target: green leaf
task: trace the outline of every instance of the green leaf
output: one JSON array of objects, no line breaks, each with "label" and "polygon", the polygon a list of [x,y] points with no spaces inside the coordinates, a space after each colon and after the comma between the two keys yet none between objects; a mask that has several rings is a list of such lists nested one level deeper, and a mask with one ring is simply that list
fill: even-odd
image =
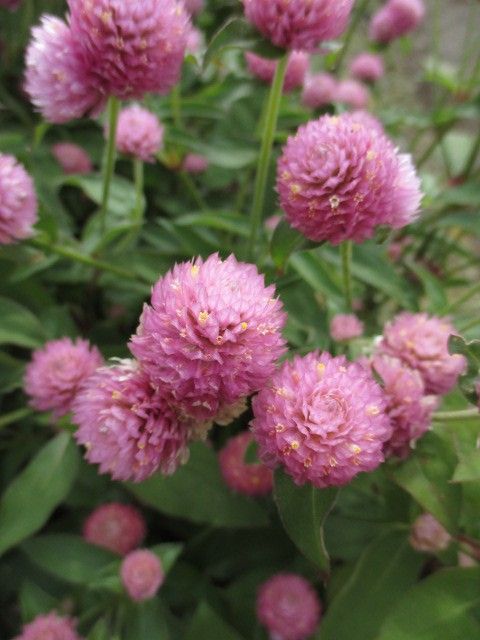
[{"label": "green leaf", "polygon": [[242,237],[249,237],[249,222],[245,217],[238,214],[227,213],[218,211],[218,212],[194,214],[189,214],[176,218],[174,222],[177,227],[204,227],[216,229],[229,232]]},{"label": "green leaf", "polygon": [[305,282],[307,282],[316,292],[320,292],[331,298],[339,303],[343,298],[343,293],[337,278],[337,274],[333,273],[331,268],[315,253],[309,252],[301,252],[291,256],[290,263],[292,267]]},{"label": "green leaf", "polygon": [[439,313],[444,309],[447,304],[447,297],[443,286],[440,280],[424,267],[411,261],[406,261],[406,265],[420,280],[429,303],[428,306],[428,310],[432,313]]},{"label": "green leaf", "polygon": [[0,296],[0,344],[8,344],[28,348],[36,348],[42,345],[46,341],[47,337],[41,324],[31,311],[14,301]]},{"label": "green leaf", "polygon": [[480,449],[474,449],[462,458],[455,470],[452,480],[454,482],[471,482],[480,481]]},{"label": "green leaf", "polygon": [[197,640],[207,638],[210,640],[242,640],[242,636],[239,635],[237,631],[228,625],[217,613],[213,611],[207,603],[201,602],[196,611],[183,640]]},{"label": "green leaf", "polygon": [[141,501],[160,512],[201,524],[209,524],[214,526],[235,528],[264,526],[269,522],[266,513],[254,500],[232,493],[225,484],[221,476],[216,454],[203,443],[196,443],[191,446],[191,454],[189,462],[170,477],[164,477],[158,474],[139,484],[127,483],[127,488]]},{"label": "green leaf", "polygon": [[171,638],[167,623],[167,612],[162,602],[158,597],[153,599],[138,603],[128,603],[124,616],[125,620],[125,627],[121,636],[122,640],[168,640]]},{"label": "green leaf", "polygon": [[415,583],[423,563],[423,558],[414,552],[409,545],[405,532],[397,531],[390,531],[373,542],[366,548],[341,588],[340,588],[321,623],[321,630],[316,637],[320,640],[372,640],[398,599],[406,589]]},{"label": "green leaf", "polygon": [[425,579],[405,593],[398,602],[390,615],[383,625],[376,640],[466,640],[480,637],[480,622],[471,615],[480,607],[480,568],[448,568],[437,572]]},{"label": "green leaf", "polygon": [[50,612],[51,610],[55,608],[56,602],[55,598],[33,582],[27,581],[23,583],[19,596],[19,600],[22,613],[22,620],[25,622],[32,620],[38,615]]},{"label": "green leaf", "polygon": [[468,342],[463,338],[457,335],[451,335],[448,343],[449,353],[463,355],[467,361],[467,370],[460,378],[459,386],[466,398],[472,403],[477,404],[478,399],[476,387],[480,373],[480,340],[475,340]]},{"label": "green leaf", "polygon": [[13,480],[4,493],[0,502],[0,554],[33,534],[43,526],[54,510],[65,498],[69,492],[77,473],[79,462],[79,452],[69,434],[61,433],[43,447],[20,474]]},{"label": "green leaf", "polygon": [[254,163],[257,157],[257,150],[253,145],[248,146],[226,141],[214,145],[205,142],[192,134],[184,133],[186,132],[170,127],[165,135],[166,143],[182,147],[186,150],[193,151],[205,156],[211,165],[232,170],[242,169]]},{"label": "green leaf", "polygon": [[91,630],[87,637],[88,640],[114,640],[111,635],[110,629],[106,620],[102,618],[103,619],[98,620],[94,626]]},{"label": "green leaf", "polygon": [[281,219],[274,230],[270,245],[270,251],[273,262],[278,269],[283,269],[291,254],[295,251],[300,249],[306,240],[300,233],[291,227],[285,219]]},{"label": "green leaf", "polygon": [[290,477],[277,469],[275,477],[274,497],[283,526],[294,543],[308,559],[323,570],[328,572],[329,566],[329,557],[324,544],[323,531],[323,525],[336,499],[338,492],[337,488],[317,489],[309,484],[300,487],[294,484]]},{"label": "green leaf", "polygon": [[231,18],[225,24],[220,27],[214,35],[204,55],[203,65],[204,69],[216,58],[220,56],[225,50],[235,48],[246,49],[250,50],[255,40],[258,39],[258,35],[250,23],[244,18]]},{"label": "green leaf", "polygon": [[150,551],[156,554],[161,561],[164,573],[168,574],[176,562],[183,549],[183,545],[178,543],[162,543],[150,548]]}]

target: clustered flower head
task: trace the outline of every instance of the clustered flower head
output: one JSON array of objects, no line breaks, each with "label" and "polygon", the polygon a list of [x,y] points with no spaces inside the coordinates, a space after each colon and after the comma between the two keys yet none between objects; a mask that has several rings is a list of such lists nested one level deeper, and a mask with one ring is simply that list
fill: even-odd
[{"label": "clustered flower head", "polygon": [[370,96],[369,92],[366,86],[354,79],[347,79],[339,82],[336,89],[335,98],[335,102],[343,103],[355,109],[363,109],[367,106]]},{"label": "clustered flower head", "polygon": [[359,80],[372,83],[377,81],[382,78],[385,72],[383,60],[382,60],[381,56],[367,52],[363,52],[356,56],[352,61],[350,65],[350,72],[352,76]]},{"label": "clustered flower head", "polygon": [[302,95],[302,104],[306,107],[314,109],[328,105],[334,102],[337,88],[337,82],[334,76],[328,73],[316,73],[318,74],[308,75],[305,80]]},{"label": "clustered flower head", "polygon": [[81,147],[75,144],[67,142],[54,144],[51,149],[53,155],[63,170],[65,174],[86,174],[91,173],[93,169],[91,160],[87,152]]},{"label": "clustered flower head", "polygon": [[40,411],[52,411],[55,418],[62,417],[71,411],[74,400],[82,385],[103,363],[103,359],[97,348],[90,345],[87,340],[77,339],[73,342],[69,337],[47,342],[43,347],[33,352],[32,359],[26,369],[24,381],[25,392],[30,398],[31,406]]},{"label": "clustered flower head", "polygon": [[156,594],[164,581],[165,577],[161,562],[157,556],[152,552],[146,549],[139,549],[128,554],[122,562],[120,572],[123,585],[131,599],[137,602],[141,602],[153,598]]},{"label": "clustered flower head", "polygon": [[184,3],[187,11],[192,15],[196,15],[202,11],[204,6],[204,0],[183,0]]},{"label": "clustered flower head", "polygon": [[194,55],[204,48],[205,45],[203,32],[193,26],[188,31],[186,46],[186,54],[192,54]]},{"label": "clustered flower head", "polygon": [[423,513],[415,521],[412,526],[409,538],[409,542],[414,549],[418,551],[429,552],[437,552],[447,549],[451,541],[451,536],[439,522],[429,513]]},{"label": "clustered flower head", "polygon": [[378,353],[390,355],[399,359],[413,369],[417,370],[423,378],[426,394],[447,394],[455,385],[460,375],[465,371],[466,361],[464,357],[458,354],[450,355],[448,348],[448,340],[450,335],[456,332],[449,320],[422,313],[413,314],[408,312],[400,314],[385,326],[382,340],[378,346]]},{"label": "clustered flower head", "polygon": [[90,463],[99,464],[101,473],[109,473],[114,480],[130,480],[140,482],[158,470],[165,474],[172,474],[188,457],[187,446],[192,424],[179,418],[164,390],[156,387],[134,361],[125,360],[114,366],[101,368],[87,380],[73,402],[73,419],[78,428],[75,434],[77,441],[85,446],[87,459]]},{"label": "clustered flower head", "polygon": [[208,169],[209,165],[209,161],[205,156],[198,154],[193,153],[189,153],[184,157],[182,165],[182,170],[188,173],[195,175],[203,173]]},{"label": "clustered flower head", "polygon": [[130,342],[131,350],[153,382],[171,393],[177,405],[187,414],[199,419],[212,419],[224,406],[233,404],[260,389],[274,372],[276,360],[286,351],[281,332],[286,318],[281,303],[275,296],[275,286],[265,286],[263,275],[259,274],[255,265],[238,262],[233,255],[222,261],[216,253],[204,261],[200,258],[177,265],[156,283],[152,293],[151,304],[144,307],[137,333]]},{"label": "clustered flower head", "polygon": [[249,432],[245,432],[231,438],[219,453],[219,461],[221,473],[228,487],[239,493],[251,496],[258,496],[265,495],[271,492],[273,484],[273,475],[271,470],[261,463],[250,463],[246,462],[245,457],[249,448],[253,441],[253,436]]},{"label": "clustered flower head", "polygon": [[[309,56],[305,52],[299,51],[292,51],[288,61],[283,88],[284,93],[289,92],[303,85],[304,80],[309,64]],[[265,83],[269,84],[273,81],[278,61],[262,57],[251,52],[247,52],[245,56],[248,68],[251,74],[255,76]]]},{"label": "clustered flower head", "polygon": [[339,116],[323,116],[300,127],[296,135],[289,138],[278,163],[277,176],[277,190],[280,196],[280,202],[291,225],[310,239],[319,242],[327,240],[334,245],[349,239],[360,242],[372,236],[377,226],[387,225],[396,229],[404,226],[416,219],[421,198],[420,185],[409,156],[400,154],[384,133],[380,124],[373,126],[367,122],[364,115],[345,113]]},{"label": "clustered flower head", "polygon": [[332,319],[330,325],[330,334],[333,340],[338,341],[347,341],[359,337],[363,334],[364,326],[362,321],[354,314],[337,314]]},{"label": "clustered flower head", "polygon": [[89,515],[84,524],[83,531],[83,537],[90,543],[110,550],[115,553],[123,556],[137,548],[143,540],[146,534],[146,523],[138,509],[130,505],[114,502],[104,504],[98,507]]},{"label": "clustered flower head", "polygon": [[164,130],[155,114],[137,104],[135,104],[122,110],[119,115],[116,133],[116,144],[117,148],[120,152],[134,157],[147,162],[153,162],[156,155],[160,150],[162,146]]},{"label": "clustered flower head", "polygon": [[22,166],[13,156],[0,154],[0,244],[10,244],[31,236],[33,232],[33,226],[37,219],[37,212],[38,206],[33,180]]},{"label": "clustered flower head", "polygon": [[343,356],[334,358],[328,353],[313,352],[302,358],[297,356],[291,361],[285,362],[253,400],[253,411],[252,432],[259,446],[259,458],[272,469],[280,463],[297,484],[311,483],[318,488],[344,485],[360,472],[374,470],[384,460],[383,445],[391,437],[392,427],[385,412],[386,406],[383,391],[364,367],[356,363],[349,363]]},{"label": "clustered flower head", "polygon": [[309,582],[301,576],[293,573],[280,573],[273,576],[260,586],[257,596],[256,606],[257,616],[262,625],[268,630],[272,638],[278,638],[284,640],[304,640],[314,633],[320,621],[321,613],[321,606],[317,594]]},{"label": "clustered flower head", "polygon": [[388,0],[373,17],[370,24],[369,31],[370,39],[376,42],[385,44],[393,40],[409,33],[417,28],[424,19],[426,11],[423,0]]},{"label": "clustered flower head", "polygon": [[75,622],[70,618],[58,616],[54,611],[48,614],[37,616],[32,622],[24,626],[21,635],[14,640],[82,640],[75,630]]},{"label": "clustered flower head", "polygon": [[345,29],[355,0],[292,0],[288,2],[284,0],[243,0],[245,14],[248,20],[254,24],[261,33],[275,45],[282,48],[309,51],[315,50],[322,41],[334,39],[341,35]]}]

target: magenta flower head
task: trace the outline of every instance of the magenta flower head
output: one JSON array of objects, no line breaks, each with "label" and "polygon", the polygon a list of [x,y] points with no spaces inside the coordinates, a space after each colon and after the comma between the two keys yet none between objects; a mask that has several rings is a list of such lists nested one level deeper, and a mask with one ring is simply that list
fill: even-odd
[{"label": "magenta flower head", "polygon": [[186,10],[193,16],[197,15],[199,13],[203,10],[204,6],[204,0],[183,0]]},{"label": "magenta flower head", "polygon": [[121,153],[132,156],[146,162],[153,162],[156,155],[162,147],[164,130],[155,114],[140,106],[135,104],[122,110],[119,115],[117,131],[116,132],[116,144],[117,148]]},{"label": "magenta flower head", "polygon": [[413,314],[405,312],[400,314],[384,328],[383,338],[378,347],[378,352],[396,357],[412,368],[418,370],[422,377],[425,385],[425,393],[430,394],[446,394],[456,385],[459,376],[465,371],[466,361],[464,357],[458,354],[450,355],[448,349],[448,340],[450,335],[455,334],[455,330],[451,323],[445,318],[431,317],[424,313]]},{"label": "magenta flower head", "polygon": [[70,338],[64,338],[48,342],[41,348],[33,352],[32,360],[27,366],[24,381],[24,388],[26,393],[30,398],[30,405],[35,409],[41,411],[52,411],[55,418],[62,417],[71,411],[73,402],[82,385],[103,363],[103,359],[97,348],[91,346],[87,340],[77,339],[73,342]]},{"label": "magenta flower head", "polygon": [[332,319],[330,325],[330,334],[333,340],[338,341],[347,341],[359,337],[363,334],[364,327],[363,322],[361,322],[355,314],[337,314]]},{"label": "magenta flower head", "polygon": [[417,28],[424,19],[426,11],[423,0],[389,0],[372,18],[369,29],[369,36],[371,40],[385,44],[393,40],[409,33]]},{"label": "magenta flower head", "polygon": [[122,562],[120,572],[123,585],[131,599],[137,602],[148,600],[154,597],[163,583],[165,576],[160,560],[154,553],[146,549],[139,549],[128,554]]},{"label": "magenta flower head", "polygon": [[345,29],[355,0],[293,0],[286,2],[282,0],[243,0],[246,18],[255,25],[258,30],[277,47],[310,51],[314,51],[322,41],[334,39],[341,35]]},{"label": "magenta flower head", "polygon": [[440,551],[446,550],[450,544],[451,540],[451,536],[437,520],[429,513],[424,513],[419,516],[412,525],[409,541],[412,547],[417,551],[430,552],[434,553]]},{"label": "magenta flower head", "polygon": [[32,622],[24,626],[21,635],[14,640],[82,640],[75,630],[75,623],[72,619],[58,616],[56,613],[52,612],[48,614],[37,616]]},{"label": "magenta flower head", "polygon": [[0,7],[3,7],[12,11],[17,10],[20,5],[22,1],[23,0],[0,0]]},{"label": "magenta flower head", "polygon": [[273,576],[260,586],[257,596],[256,606],[257,616],[262,625],[266,628],[273,638],[278,638],[282,640],[304,640],[314,633],[320,621],[321,613],[321,605],[317,594],[309,582],[299,575],[291,573],[280,573]]},{"label": "magenta flower head", "polygon": [[337,89],[337,81],[331,74],[325,73],[318,73],[306,77],[302,94],[302,104],[306,107],[314,109],[331,104],[334,100]]},{"label": "magenta flower head", "polygon": [[385,412],[386,406],[383,392],[368,370],[356,363],[349,363],[343,356],[334,358],[328,353],[313,352],[302,358],[298,356],[286,363],[273,375],[268,384],[253,400],[253,411],[252,432],[259,446],[259,454],[262,461],[272,468],[280,463],[297,484],[312,483],[315,487],[340,486],[346,484],[361,471],[373,471],[384,460],[383,445],[391,437],[392,428]]},{"label": "magenta flower head", "polygon": [[37,199],[33,179],[13,156],[0,154],[0,244],[11,244],[29,237],[33,234],[33,226],[37,220],[37,212],[38,208]]},{"label": "magenta flower head", "polygon": [[124,360],[115,366],[102,368],[89,378],[78,395],[73,406],[73,421],[79,427],[75,435],[78,442],[86,447],[86,458],[90,463],[99,464],[101,473],[109,473],[114,480],[129,480],[140,482],[159,470],[164,474],[172,474],[188,457],[187,444],[193,425],[179,419],[164,391],[153,385],[134,360]]},{"label": "magenta flower head", "polygon": [[271,492],[273,485],[273,476],[272,471],[261,463],[247,463],[245,460],[246,453],[253,440],[251,433],[245,432],[231,438],[220,452],[218,457],[220,466],[221,473],[228,487],[233,490],[241,494],[252,496],[260,496],[265,495]]},{"label": "magenta flower head", "polygon": [[370,97],[369,92],[366,86],[356,80],[348,79],[349,80],[344,80],[338,83],[334,97],[335,102],[343,103],[355,109],[363,109],[367,106]]},{"label": "magenta flower head", "polygon": [[[283,88],[284,93],[289,92],[303,85],[304,80],[309,64],[309,56],[305,52],[299,51],[292,51],[289,57]],[[251,52],[247,52],[245,56],[248,68],[251,74],[258,78],[263,82],[269,84],[273,81],[278,61],[259,56]]]},{"label": "magenta flower head", "polygon": [[154,382],[170,391],[178,404],[185,413],[199,419],[211,419],[226,405],[233,405],[240,399],[258,391],[273,373],[277,359],[286,351],[281,332],[286,319],[281,303],[275,296],[275,286],[265,286],[263,275],[259,274],[255,265],[238,262],[233,255],[222,261],[216,253],[204,261],[200,258],[177,265],[156,283],[153,289],[151,304],[144,307],[137,333],[130,342],[130,349]]},{"label": "magenta flower head", "polygon": [[86,174],[91,173],[93,169],[90,157],[84,149],[76,144],[66,142],[64,143],[58,143],[52,146],[51,150],[53,155],[63,170],[65,174]]},{"label": "magenta flower head", "polygon": [[138,547],[146,536],[146,523],[141,513],[134,506],[114,502],[104,504],[98,507],[89,515],[84,524],[82,537],[90,543],[110,550],[115,553],[124,556]]},{"label": "magenta flower head", "polygon": [[110,0],[67,0],[71,13],[70,24],[77,48],[85,64],[92,72],[97,87],[106,95],[112,95],[122,99],[134,98],[141,99],[147,92],[165,94],[179,81],[181,67],[183,62],[188,31],[190,24],[188,14],[182,2],[175,0],[144,0],[140,1]]},{"label": "magenta flower head", "polygon": [[61,20],[52,16],[44,15],[41,24],[32,29],[32,39],[27,49],[26,58],[25,89],[35,107],[47,121],[60,124],[101,110],[104,100],[99,89],[93,85],[91,75],[77,51],[70,28]]},{"label": "magenta flower head", "polygon": [[373,126],[375,119],[360,112],[335,116],[325,115],[300,127],[296,135],[289,138],[278,163],[277,176],[277,190],[280,196],[280,202],[291,225],[310,239],[319,242],[327,240],[334,245],[349,239],[360,242],[372,236],[377,226],[382,225],[399,228],[416,219],[421,198],[420,185],[408,155],[399,154],[392,143],[383,132],[380,122]]},{"label": "magenta flower head", "polygon": [[356,56],[352,61],[350,65],[350,72],[352,76],[358,80],[373,83],[382,78],[385,72],[383,60],[382,60],[381,56],[368,52],[364,52]]},{"label": "magenta flower head", "polygon": [[203,173],[208,169],[209,165],[208,159],[204,156],[199,154],[190,153],[185,156],[182,165],[182,170],[188,173],[195,175]]}]

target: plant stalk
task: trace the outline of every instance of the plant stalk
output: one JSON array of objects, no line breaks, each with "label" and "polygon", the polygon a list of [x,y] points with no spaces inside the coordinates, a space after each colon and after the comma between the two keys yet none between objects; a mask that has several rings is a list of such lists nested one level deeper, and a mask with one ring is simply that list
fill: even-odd
[{"label": "plant stalk", "polygon": [[102,203],[100,211],[100,218],[102,234],[106,229],[106,223],[111,184],[114,171],[116,156],[116,136],[120,104],[119,100],[115,97],[111,96],[108,102],[108,135],[104,167],[103,186]]},{"label": "plant stalk", "polygon": [[346,306],[348,311],[352,311],[352,282],[351,273],[352,251],[353,246],[351,241],[346,241],[341,245],[340,249],[342,265],[343,282]]}]

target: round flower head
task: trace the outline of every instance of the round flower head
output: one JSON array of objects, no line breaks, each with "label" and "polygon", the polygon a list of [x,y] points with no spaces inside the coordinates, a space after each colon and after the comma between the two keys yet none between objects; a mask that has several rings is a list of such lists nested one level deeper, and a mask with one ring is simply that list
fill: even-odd
[{"label": "round flower head", "polygon": [[33,181],[22,165],[13,157],[13,156],[0,154],[0,244],[10,244],[33,235],[33,226],[37,219],[37,199]]},{"label": "round flower head", "polygon": [[356,363],[349,363],[343,356],[335,358],[326,353],[313,352],[302,358],[298,356],[286,363],[273,375],[268,384],[253,400],[252,432],[259,446],[259,455],[263,462],[272,468],[280,463],[297,484],[311,483],[318,488],[344,485],[360,472],[374,470],[383,460],[383,444],[391,437],[392,429],[388,418],[385,413],[385,401],[383,392],[368,370]]},{"label": "round flower head", "polygon": [[196,15],[202,11],[204,7],[204,0],[183,0],[186,9],[192,16]]},{"label": "round flower head", "polygon": [[355,314],[337,314],[332,319],[330,325],[330,334],[333,340],[338,341],[347,341],[359,337],[363,334],[364,326]]},{"label": "round flower head", "polygon": [[277,184],[281,204],[291,225],[310,239],[319,242],[327,240],[334,245],[349,239],[359,242],[371,237],[378,225],[387,225],[398,229],[416,218],[421,196],[418,179],[414,173],[412,165],[405,162],[406,156],[400,155],[374,118],[361,112],[336,116],[325,115],[300,127],[296,135],[289,138],[278,163]]},{"label": "round flower head", "polygon": [[446,550],[450,544],[451,540],[450,535],[438,521],[429,513],[424,513],[419,516],[413,524],[409,538],[409,542],[414,549],[418,551],[429,552],[436,552]]},{"label": "round flower head", "polygon": [[201,30],[193,26],[189,29],[188,33],[186,45],[186,54],[192,54],[194,55],[198,53],[203,49],[205,45],[204,36]]},{"label": "round flower head", "polygon": [[119,115],[116,136],[116,144],[117,148],[121,153],[133,156],[146,162],[153,162],[156,155],[160,150],[162,146],[164,130],[155,114],[138,105],[133,105],[122,110]]},{"label": "round flower head", "polygon": [[65,174],[87,174],[92,172],[93,168],[89,155],[83,148],[75,144],[66,142],[67,143],[58,143],[52,146],[51,151],[58,163],[59,163]]},{"label": "round flower head", "polygon": [[127,555],[122,562],[120,573],[122,582],[125,589],[132,600],[139,602],[151,599],[155,596],[165,579],[165,575],[159,558],[152,552],[146,549],[141,549],[132,552]]},{"label": "round flower head", "polygon": [[334,98],[335,102],[343,103],[355,109],[362,109],[367,106],[369,99],[369,91],[363,84],[355,80],[345,80],[338,83]]},{"label": "round flower head", "polygon": [[181,1],[173,0],[95,0],[68,0],[71,13],[71,26],[78,50],[81,54],[86,66],[91,69],[96,85],[104,94],[116,96],[121,99],[134,98],[140,99],[148,92],[163,94],[168,92],[179,80],[189,26],[188,14]]},{"label": "round flower head", "polygon": [[52,411],[55,419],[65,415],[71,411],[73,402],[82,385],[103,363],[102,356],[96,347],[92,347],[87,340],[78,339],[74,342],[69,338],[64,338],[48,342],[40,349],[33,352],[32,361],[27,365],[24,381],[24,388],[26,393],[30,398],[30,403],[33,408],[40,411]]},{"label": "round flower head", "polygon": [[341,35],[346,28],[354,0],[292,0],[288,2],[284,0],[243,0],[246,18],[255,25],[259,31],[277,47],[310,51],[315,50],[322,41],[334,39]]},{"label": "round flower head", "polygon": [[32,622],[24,626],[21,635],[16,638],[16,640],[81,640],[75,629],[75,624],[72,619],[58,616],[56,613],[52,612],[48,614],[37,616]]},{"label": "round flower head", "polygon": [[140,482],[159,470],[165,474],[172,474],[188,457],[187,441],[189,437],[190,425],[180,420],[168,401],[164,392],[153,386],[134,361],[123,361],[115,366],[102,368],[89,378],[75,400],[73,408],[73,420],[79,427],[75,435],[78,442],[86,446],[86,458],[90,463],[99,464],[101,473],[109,473],[114,480],[130,480]]},{"label": "round flower head", "polygon": [[134,506],[118,503],[106,503],[95,509],[85,521],[83,529],[83,537],[90,543],[110,550],[123,556],[137,548],[144,539],[146,532],[146,523],[141,513]]},{"label": "round flower head", "polygon": [[41,24],[32,29],[32,39],[27,49],[26,58],[25,89],[33,104],[47,121],[54,123],[64,123],[74,119],[83,117],[93,111],[100,111],[104,103],[101,93],[93,86],[90,72],[83,62],[77,51],[70,28],[61,20],[52,16],[44,15]]},{"label": "round flower head", "polygon": [[238,262],[233,255],[223,261],[214,253],[205,262],[200,258],[176,266],[157,282],[153,289],[151,304],[145,306],[137,333],[130,342],[130,349],[154,382],[167,388],[184,412],[199,419],[212,418],[224,405],[231,405],[261,388],[275,370],[275,361],[285,352],[285,344],[280,332],[286,319],[280,301],[275,298],[275,286],[265,286],[263,276],[259,274],[255,265]]},{"label": "round flower head", "polygon": [[385,327],[382,340],[378,347],[378,352],[396,357],[412,368],[418,370],[422,377],[425,385],[425,393],[430,394],[446,394],[454,387],[460,375],[464,372],[466,365],[465,357],[457,354],[450,355],[448,349],[448,340],[450,335],[455,333],[455,329],[446,318],[430,317],[424,313],[413,314],[406,312],[400,314]]},{"label": "round flower head", "polygon": [[385,74],[384,64],[382,58],[378,55],[371,53],[365,52],[356,56],[352,61],[350,65],[350,72],[352,76],[361,81],[372,82],[372,83],[377,81]]},{"label": "round flower head", "polygon": [[407,34],[416,29],[423,20],[426,12],[423,0],[389,0],[372,18],[369,29],[369,35],[371,40],[381,43],[387,43],[397,38]]},{"label": "round flower head", "polygon": [[0,7],[5,7],[3,8],[9,9],[13,11],[17,9],[20,5],[22,1],[23,0],[0,0]]},{"label": "round flower head", "polygon": [[308,76],[305,80],[302,96],[302,104],[307,107],[313,109],[325,106],[331,104],[334,100],[337,88],[337,81],[331,74],[325,73],[320,73]]},{"label": "round flower head", "polygon": [[225,482],[230,489],[239,493],[251,496],[258,496],[265,495],[271,492],[273,485],[273,472],[261,463],[246,463],[245,458],[248,449],[253,440],[252,435],[248,432],[244,432],[230,439],[219,454],[219,461],[221,473]]},{"label": "round flower head", "polygon": [[282,640],[304,640],[314,633],[320,621],[321,611],[320,601],[315,591],[309,582],[299,575],[291,573],[279,573],[272,577],[260,586],[257,596],[256,606],[257,616],[262,625],[266,627],[272,638],[278,638]]},{"label": "round flower head", "polygon": [[[309,64],[309,55],[300,51],[292,51],[289,57],[283,88],[284,93],[292,91],[298,87],[302,86]],[[278,62],[270,59],[259,56],[251,52],[247,52],[245,56],[248,68],[251,74],[255,76],[265,83],[270,84],[273,80]]]},{"label": "round flower head", "polygon": [[199,174],[203,173],[208,169],[209,163],[208,159],[206,157],[199,154],[190,153],[185,156],[182,165],[182,170],[188,173],[193,174]]},{"label": "round flower head", "polygon": [[384,451],[386,456],[394,455],[402,458],[408,455],[413,444],[430,428],[432,413],[436,408],[438,404],[436,396],[426,396],[424,383],[418,371],[413,370],[394,357],[376,355],[373,359],[372,367],[382,380],[387,404],[387,411],[393,427],[393,432],[389,441],[385,443]]}]

